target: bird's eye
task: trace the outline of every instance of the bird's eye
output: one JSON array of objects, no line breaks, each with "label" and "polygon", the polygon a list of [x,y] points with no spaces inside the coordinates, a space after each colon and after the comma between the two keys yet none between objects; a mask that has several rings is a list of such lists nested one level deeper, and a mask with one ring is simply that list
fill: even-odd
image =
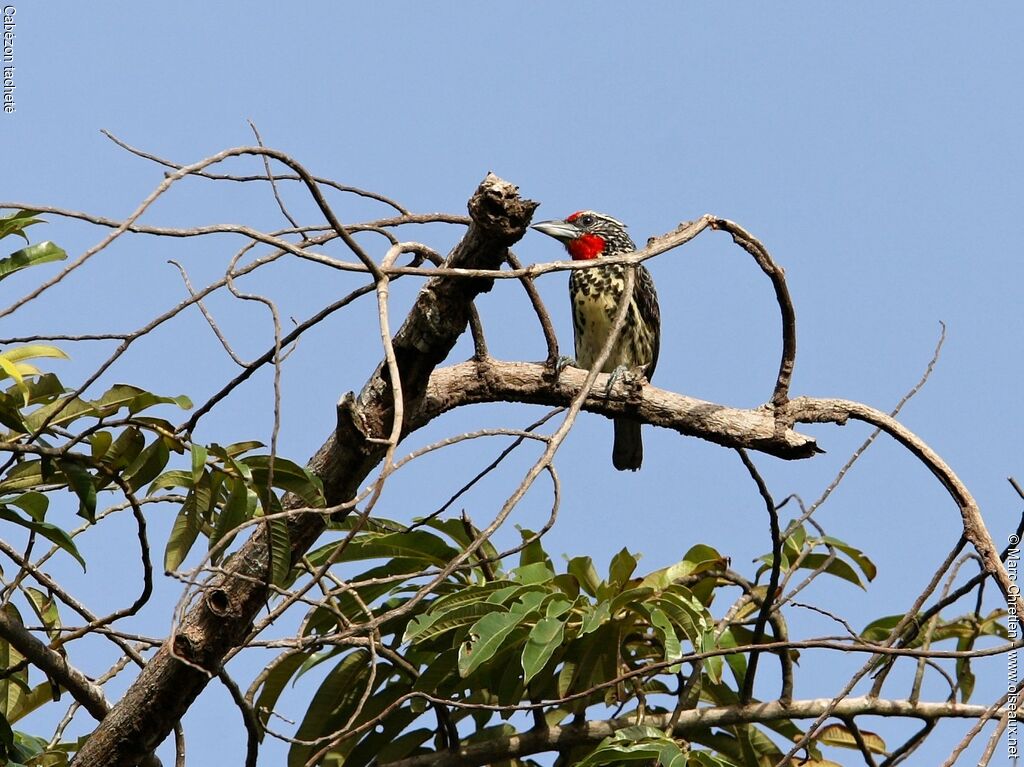
[{"label": "bird's eye", "polygon": [[577,223],[581,226],[585,228],[592,226],[594,223],[594,217],[589,214],[585,214],[578,219]]}]

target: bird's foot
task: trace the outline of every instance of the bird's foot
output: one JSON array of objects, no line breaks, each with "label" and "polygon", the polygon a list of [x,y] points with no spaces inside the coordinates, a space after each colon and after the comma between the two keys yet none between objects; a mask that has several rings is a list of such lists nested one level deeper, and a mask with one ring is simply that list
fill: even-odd
[{"label": "bird's foot", "polygon": [[611,394],[614,387],[618,382],[620,380],[626,381],[630,373],[630,369],[624,365],[619,365],[610,373],[605,392],[605,397],[608,398]]},{"label": "bird's foot", "polygon": [[556,378],[568,367],[580,367],[574,358],[564,355],[560,355],[555,361],[552,366],[553,373]]},{"label": "bird's foot", "polygon": [[560,355],[553,359],[549,357],[544,364],[544,369],[543,378],[551,383],[557,383],[562,372],[568,367],[578,367],[576,360],[568,356]]},{"label": "bird's foot", "polygon": [[637,400],[642,389],[644,380],[643,370],[639,367],[631,367],[624,365],[619,365],[610,374],[606,388],[605,394],[606,398],[610,396],[615,385],[621,380],[626,388],[627,400],[632,401]]}]

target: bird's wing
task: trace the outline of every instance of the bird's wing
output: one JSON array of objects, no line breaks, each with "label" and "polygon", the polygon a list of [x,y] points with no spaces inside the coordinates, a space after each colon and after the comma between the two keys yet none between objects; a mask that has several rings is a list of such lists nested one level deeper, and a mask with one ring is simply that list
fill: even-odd
[{"label": "bird's wing", "polygon": [[652,360],[645,370],[646,377],[650,380],[654,372],[658,359],[660,347],[660,310],[654,283],[652,276],[646,267],[638,265],[636,270],[634,291],[634,295],[642,321],[651,328],[653,337],[652,346]]}]

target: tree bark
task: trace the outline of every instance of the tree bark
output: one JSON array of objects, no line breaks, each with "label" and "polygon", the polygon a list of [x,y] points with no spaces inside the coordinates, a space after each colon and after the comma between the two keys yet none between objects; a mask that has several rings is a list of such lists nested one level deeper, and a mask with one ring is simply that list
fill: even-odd
[{"label": "tree bark", "polygon": [[[726,447],[751,449],[785,459],[805,459],[822,452],[813,438],[799,433],[780,423],[774,408],[766,406],[750,409],[740,409],[701,400],[647,385],[636,391],[621,379],[608,391],[609,374],[598,375],[582,409],[612,417],[625,415],[642,423],[672,429],[684,435],[697,437]],[[542,364],[488,360],[475,360],[437,369],[431,377],[425,397],[410,418],[412,428],[418,428],[444,412],[464,405],[491,402],[519,402],[557,406],[566,404],[577,395],[587,376],[587,371],[572,367],[564,368],[556,380],[551,379],[551,369]]]}]

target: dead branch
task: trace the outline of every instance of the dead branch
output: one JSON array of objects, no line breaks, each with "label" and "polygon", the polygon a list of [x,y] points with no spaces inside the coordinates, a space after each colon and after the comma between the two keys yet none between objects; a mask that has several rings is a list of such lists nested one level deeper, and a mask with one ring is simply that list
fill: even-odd
[{"label": "dead branch", "polygon": [[[778,430],[772,409],[763,406],[755,409],[738,409],[705,401],[646,385],[638,392],[631,391],[625,382],[617,382],[606,397],[608,375],[600,374],[582,409],[611,417],[625,414],[644,423],[667,428],[729,447],[751,449],[788,459],[807,458],[821,452],[813,438],[790,430]],[[460,406],[488,402],[511,401],[554,406],[567,404],[584,384],[588,371],[571,367],[565,368],[553,385],[548,367],[535,363],[507,362],[490,359],[484,361],[472,361],[436,370],[432,376],[422,403],[412,417],[410,427],[417,428],[441,414]]]},{"label": "dead branch", "polygon": [[[380,765],[383,767],[478,767],[495,762],[584,745],[594,745],[623,728],[637,724],[634,715],[617,719],[585,722],[579,725],[538,728],[508,736],[493,736],[485,741],[463,746],[456,750],[419,755]],[[672,732],[677,737],[685,737],[695,731],[740,724],[766,723],[780,720],[816,718],[833,704],[832,699],[810,699],[784,704],[777,702],[757,703],[743,707],[732,706],[700,708],[682,712]],[[951,703],[920,703],[913,705],[906,701],[859,697],[845,699],[833,707],[833,714],[838,717],[873,716],[915,718],[926,722],[949,718],[981,719],[1001,715],[1003,710],[992,711],[988,706]],[[643,725],[664,730],[672,714],[646,714]]]}]

